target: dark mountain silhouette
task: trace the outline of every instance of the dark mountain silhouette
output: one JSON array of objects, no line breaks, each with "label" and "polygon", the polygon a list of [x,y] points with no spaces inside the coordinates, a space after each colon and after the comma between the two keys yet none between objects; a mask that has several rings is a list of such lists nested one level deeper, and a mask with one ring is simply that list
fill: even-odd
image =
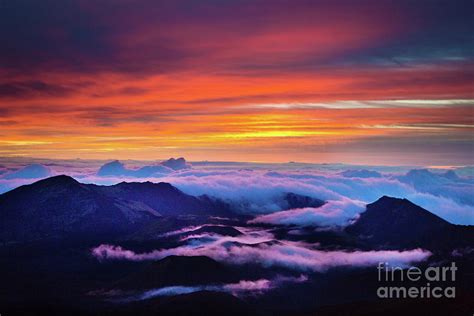
[{"label": "dark mountain silhouette", "polygon": [[[341,314],[363,314],[367,311],[383,311],[385,306],[373,301],[379,282],[374,268],[336,268],[323,273],[306,271],[308,282],[279,285],[264,293],[237,298],[227,293],[204,291],[172,296],[159,296],[144,300],[118,303],[115,298],[143,293],[147,290],[176,285],[183,286],[218,285],[236,283],[242,280],[273,279],[297,272],[286,269],[250,263],[245,265],[228,265],[206,257],[171,256],[152,262],[131,262],[124,260],[97,260],[90,255],[90,249],[105,241],[76,239],[66,243],[66,238],[72,236],[96,236],[101,232],[105,238],[118,234],[113,243],[139,253],[176,247],[182,234],[156,238],[161,234],[191,226],[202,226],[189,233],[215,233],[228,236],[239,235],[239,231],[226,222],[215,222],[214,212],[230,209],[227,204],[212,197],[195,197],[187,195],[167,183],[122,183],[112,186],[82,184],[67,176],[58,176],[20,187],[0,196],[0,236],[2,241],[21,241],[52,237],[62,237],[51,242],[11,243],[0,244],[0,265],[7,271],[4,284],[11,284],[0,292],[0,304],[6,314],[91,315],[204,315],[247,315],[251,314],[264,315],[282,314],[286,315]],[[322,250],[342,250],[411,249],[419,247],[431,250],[433,254],[422,267],[456,260],[460,282],[456,283],[456,301],[452,300],[451,307],[432,309],[450,313],[463,304],[462,297],[472,298],[472,253],[473,227],[453,225],[407,200],[385,197],[371,204],[355,223],[344,230],[329,232],[306,228],[296,235],[288,233],[296,227],[271,229],[276,239],[258,244],[247,244],[229,241],[223,247],[258,247],[285,243],[289,240],[319,243]],[[286,194],[292,207],[302,207],[315,203],[315,199],[293,194]],[[415,307],[396,304],[387,311],[409,313]],[[234,214],[228,214],[238,222],[231,224],[239,227],[246,226],[247,219]],[[145,241],[126,238],[132,234],[156,236]],[[418,305],[422,311],[422,304],[434,302],[429,300]]]},{"label": "dark mountain silhouette", "polygon": [[[94,239],[106,237],[112,239],[119,235],[135,233],[146,227],[155,227],[152,223],[164,217],[174,217],[187,215],[233,217],[233,206],[221,200],[205,195],[197,197],[185,194],[168,183],[130,183],[124,182],[110,186],[100,186],[92,184],[83,184],[70,177],[62,175],[42,180],[29,185],[22,186],[0,196],[0,241],[5,242],[28,241],[42,239],[70,237]],[[317,199],[288,192],[283,199],[283,208],[320,207],[324,202]],[[204,228],[196,233],[207,232],[235,236],[240,233],[236,230],[217,226]]]},{"label": "dark mountain silhouette", "polygon": [[222,203],[214,204],[211,199],[191,196],[184,193],[167,183],[122,183],[111,186],[101,186],[80,183],[68,176],[56,176],[23,186],[0,195],[0,240],[4,242],[24,241],[56,237],[76,237],[80,236],[91,238],[98,236],[114,236],[118,234],[132,232],[146,224],[163,216],[174,216],[190,214],[197,215],[227,215],[228,211]]},{"label": "dark mountain silhouette", "polygon": [[304,207],[319,207],[325,204],[326,203],[322,200],[315,198],[303,195],[302,195],[297,194],[289,192],[291,193],[286,193],[283,198],[284,202],[287,204],[283,206],[283,209],[306,208]]},{"label": "dark mountain silhouette", "polygon": [[414,204],[408,200],[384,196],[375,202],[367,205],[366,211],[362,213],[359,219],[353,224],[346,228],[346,232],[357,236],[372,246],[398,248],[411,248],[422,247],[433,250],[472,245],[472,241],[474,237],[474,230],[472,226],[468,226],[454,225],[448,222],[428,211]]},{"label": "dark mountain silhouette", "polygon": [[151,263],[141,270],[119,281],[114,287],[125,289],[149,289],[167,286],[182,285],[196,285],[233,282],[238,280],[233,275],[230,268],[206,256],[169,256],[160,260]]},{"label": "dark mountain silhouette", "polygon": [[[139,220],[139,216],[135,219],[128,217],[113,200],[96,192],[93,185],[87,185],[81,184],[72,178],[65,176],[58,176],[42,180],[30,185],[26,185],[0,195],[0,215],[2,228],[0,234],[2,241],[21,241],[63,236],[69,234],[75,234],[97,232],[105,232],[110,233],[119,231],[126,224]],[[144,209],[139,209],[140,218],[156,216]]]},{"label": "dark mountain silhouette", "polygon": [[181,214],[210,215],[225,215],[229,213],[225,209],[225,205],[214,203],[212,199],[191,196],[184,193],[170,184],[161,182],[159,183],[146,182],[142,183],[131,183],[123,182],[116,185],[110,186],[96,186],[96,190],[106,196],[118,200],[130,202],[141,203],[166,216],[175,216]]}]

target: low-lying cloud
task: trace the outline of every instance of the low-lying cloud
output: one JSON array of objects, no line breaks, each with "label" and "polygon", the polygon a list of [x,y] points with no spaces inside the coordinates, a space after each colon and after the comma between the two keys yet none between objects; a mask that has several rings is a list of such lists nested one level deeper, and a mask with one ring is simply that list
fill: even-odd
[{"label": "low-lying cloud", "polygon": [[300,271],[324,271],[330,268],[343,266],[350,267],[359,267],[374,266],[381,262],[388,262],[393,265],[406,266],[413,262],[423,261],[431,255],[429,251],[418,249],[403,251],[386,250],[380,251],[326,251],[306,248],[295,242],[285,242],[281,244],[261,244],[257,246],[229,246],[212,244],[208,246],[200,244],[198,248],[180,247],[169,249],[157,250],[145,253],[136,253],[118,246],[103,244],[93,249],[93,255],[97,258],[103,260],[111,259],[116,260],[142,261],[147,260],[158,260],[171,255],[184,256],[207,256],[216,260],[232,264],[244,264],[255,263],[265,267],[282,267]]},{"label": "low-lying cloud", "polygon": [[102,244],[92,249],[93,256],[100,260],[124,260],[135,261],[158,260],[171,255],[184,256],[207,256],[221,262],[237,265],[250,264],[255,264],[265,267],[281,267],[298,271],[324,271],[331,268],[343,266],[358,267],[372,266],[382,262],[388,262],[394,265],[405,266],[412,262],[423,261],[431,255],[429,251],[418,249],[403,251],[386,250],[378,251],[348,251],[344,250],[330,251],[318,250],[317,245],[284,240],[274,240],[271,233],[262,229],[249,229],[244,236],[233,237],[210,234],[197,235],[185,240],[185,244],[174,248],[156,250],[144,253],[139,253],[114,245]]},{"label": "low-lying cloud", "polygon": [[353,201],[348,199],[344,199],[339,201],[330,201],[322,206],[317,208],[304,208],[292,209],[259,216],[248,222],[253,223],[263,223],[279,225],[317,226],[332,226],[347,225],[356,218],[359,213],[365,211],[365,204],[359,201]]},{"label": "low-lying cloud", "polygon": [[247,280],[242,280],[237,283],[220,284],[189,286],[182,286],[178,285],[174,286],[169,286],[148,290],[142,293],[133,295],[123,300],[128,301],[141,300],[145,300],[161,296],[170,296],[194,293],[195,292],[204,291],[225,292],[237,297],[252,295],[253,296],[262,294],[272,289],[283,286],[288,283],[299,283],[306,282],[309,278],[303,274],[298,277],[284,276],[278,276],[271,280],[267,279]]}]

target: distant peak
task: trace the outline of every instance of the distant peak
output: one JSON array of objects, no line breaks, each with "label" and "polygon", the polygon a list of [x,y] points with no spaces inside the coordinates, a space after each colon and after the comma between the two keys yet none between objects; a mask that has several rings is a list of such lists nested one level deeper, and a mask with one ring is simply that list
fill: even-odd
[{"label": "distant peak", "polygon": [[408,200],[404,198],[391,197],[391,196],[384,195],[377,200],[367,205],[368,208],[373,209],[379,210],[394,209],[403,208],[410,209],[414,207],[418,207],[417,205]]},{"label": "distant peak", "polygon": [[47,167],[41,164],[31,164],[20,169],[7,174],[5,177],[7,179],[28,179],[41,178],[45,178],[51,175],[51,170]]},{"label": "distant peak", "polygon": [[72,177],[67,175],[59,175],[51,177],[39,181],[35,183],[55,184],[78,184],[79,182]]},{"label": "distant peak", "polygon": [[382,196],[382,197],[378,199],[375,203],[379,201],[401,201],[404,199],[389,196],[385,195]]},{"label": "distant peak", "polygon": [[174,170],[178,170],[187,169],[191,168],[191,167],[186,161],[183,157],[180,157],[176,159],[175,158],[171,158],[167,160],[161,162],[161,165],[165,166]]},{"label": "distant peak", "polygon": [[405,198],[398,198],[386,196],[383,196],[376,201],[372,203],[367,205],[367,210],[363,213],[371,212],[387,214],[388,212],[392,212],[394,214],[404,213],[407,214],[412,214],[411,216],[419,217],[421,216],[428,217],[435,221],[447,223],[445,220],[425,209]]},{"label": "distant peak", "polygon": [[414,204],[405,198],[400,198],[384,195],[370,205],[385,204],[389,203],[392,204],[407,204],[405,203]]},{"label": "distant peak", "polygon": [[433,174],[432,172],[427,169],[412,169],[405,175],[408,176],[432,176]]},{"label": "distant peak", "polygon": [[127,171],[124,164],[118,160],[115,160],[110,162],[106,163],[100,167],[97,173],[98,176],[118,176],[122,175],[127,172]]},{"label": "distant peak", "polygon": [[123,166],[124,164],[118,160],[115,160],[108,162],[103,165],[102,167],[107,166]]},{"label": "distant peak", "polygon": [[455,180],[459,179],[459,178],[455,171],[453,170],[449,170],[447,171],[442,175],[445,177],[449,179]]}]

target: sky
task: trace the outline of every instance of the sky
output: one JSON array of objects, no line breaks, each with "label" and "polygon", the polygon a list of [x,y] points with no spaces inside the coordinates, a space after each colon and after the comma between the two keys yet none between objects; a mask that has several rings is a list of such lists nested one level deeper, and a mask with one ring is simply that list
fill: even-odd
[{"label": "sky", "polygon": [[34,1],[0,1],[0,156],[74,159],[162,159],[173,156],[184,156],[190,160],[284,162],[291,161],[399,165],[474,165],[474,79],[473,2],[457,0],[441,1],[356,1],[279,1],[219,1],[215,0],[191,1],[116,0],[112,1]]}]

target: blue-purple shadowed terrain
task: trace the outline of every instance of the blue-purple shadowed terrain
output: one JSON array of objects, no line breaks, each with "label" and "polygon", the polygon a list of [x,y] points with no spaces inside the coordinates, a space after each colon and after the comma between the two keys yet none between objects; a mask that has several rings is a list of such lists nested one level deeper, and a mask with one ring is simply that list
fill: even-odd
[{"label": "blue-purple shadowed terrain", "polygon": [[[355,169],[351,166],[333,165],[282,165],[187,163],[183,160],[166,174],[143,178],[135,173],[164,166],[168,162],[131,166],[113,162],[122,174],[103,174],[104,167],[79,166],[72,164],[44,162],[51,174],[68,173],[75,176],[57,175],[12,189],[0,195],[0,239],[1,263],[9,273],[5,280],[12,286],[2,289],[2,304],[11,314],[47,311],[53,314],[69,313],[92,314],[114,313],[171,314],[179,313],[216,314],[222,313],[269,315],[275,312],[291,315],[317,312],[323,315],[351,310],[350,306],[359,306],[362,311],[378,311],[382,306],[389,312],[426,310],[425,300],[398,301],[387,307],[376,296],[378,263],[383,262],[406,269],[413,265],[423,267],[456,263],[459,268],[457,285],[458,295],[454,301],[430,300],[429,310],[435,312],[460,312],[471,309],[472,279],[474,228],[472,222],[472,202],[468,192],[472,187],[472,177],[461,172],[418,169],[404,170],[393,167],[369,167]],[[436,207],[429,210],[414,203],[410,198]],[[19,173],[13,168],[6,175]]]}]

